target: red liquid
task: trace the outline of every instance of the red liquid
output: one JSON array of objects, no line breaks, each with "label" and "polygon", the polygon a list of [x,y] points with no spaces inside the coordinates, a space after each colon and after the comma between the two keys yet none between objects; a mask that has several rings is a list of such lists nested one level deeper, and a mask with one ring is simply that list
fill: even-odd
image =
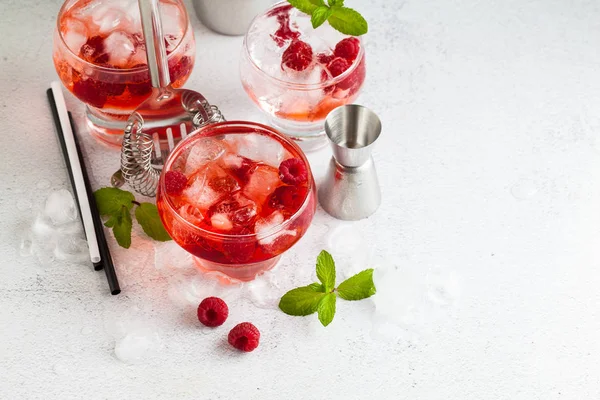
[{"label": "red liquid", "polygon": [[[264,270],[266,265],[259,264],[282,254],[301,238],[310,224],[316,208],[316,192],[309,165],[301,151],[268,128],[258,124],[228,122],[208,127],[199,135],[192,137],[169,158],[164,172],[173,170],[183,172],[187,178],[187,184],[181,195],[167,196],[164,186],[165,175],[162,176],[157,195],[157,205],[163,223],[173,239],[191,254],[210,262],[210,269],[215,269],[213,263],[219,264],[221,268],[215,268],[237,278],[245,266],[258,263],[253,270]],[[279,164],[290,159],[298,159],[307,172],[305,181],[295,184],[286,183],[280,178]]]}]

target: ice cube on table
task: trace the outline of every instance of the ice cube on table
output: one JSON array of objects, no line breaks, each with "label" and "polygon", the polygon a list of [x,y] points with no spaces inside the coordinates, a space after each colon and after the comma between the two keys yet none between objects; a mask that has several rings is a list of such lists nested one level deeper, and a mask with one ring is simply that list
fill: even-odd
[{"label": "ice cube on table", "polygon": [[54,255],[56,259],[61,260],[75,262],[84,262],[89,259],[89,251],[87,242],[83,239],[78,237],[67,237],[57,241],[54,251]]},{"label": "ice cube on table", "polygon": [[263,204],[267,199],[281,183],[278,169],[265,165],[259,165],[250,177],[248,182],[243,189],[244,195],[256,202],[256,203]]},{"label": "ice cube on table", "polygon": [[[281,162],[282,162],[286,154],[286,152],[282,144],[276,140],[266,136],[257,134],[248,134],[238,139],[238,146],[237,151],[239,155],[250,159],[257,162],[261,162],[278,169]],[[234,135],[238,137],[243,135]]]},{"label": "ice cube on table", "polygon": [[109,55],[109,63],[117,67],[124,67],[128,65],[131,57],[134,53],[136,49],[133,39],[129,34],[121,31],[115,31],[108,36],[104,41],[105,52]]},{"label": "ice cube on table", "polygon": [[45,203],[44,214],[56,225],[64,224],[75,221],[78,215],[74,200],[69,190],[61,189],[50,194]]},{"label": "ice cube on table", "polygon": [[125,334],[126,335],[116,342],[115,349],[115,356],[121,361],[128,364],[137,364],[154,355],[162,347],[162,343],[160,337],[157,332],[149,328],[141,328]]},{"label": "ice cube on table", "polygon": [[64,29],[63,38],[67,46],[74,54],[78,55],[82,46],[87,42],[88,38],[88,32],[86,27],[84,23],[74,18],[65,18],[63,22]]},{"label": "ice cube on table", "polygon": [[185,168],[185,174],[188,175],[193,173],[205,165],[220,158],[225,153],[225,147],[221,141],[213,138],[203,138],[196,141],[189,151],[186,161]]}]

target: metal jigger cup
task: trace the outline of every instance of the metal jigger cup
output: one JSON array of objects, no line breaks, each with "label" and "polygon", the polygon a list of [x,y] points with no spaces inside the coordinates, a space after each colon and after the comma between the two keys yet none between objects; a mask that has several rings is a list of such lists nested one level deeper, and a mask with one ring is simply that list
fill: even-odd
[{"label": "metal jigger cup", "polygon": [[352,221],[365,218],[373,214],[378,208],[381,203],[381,192],[373,159],[371,154],[375,143],[381,132],[381,123],[377,115],[367,108],[359,105],[350,104],[336,108],[327,117],[325,123],[325,131],[333,149],[333,156],[324,180],[319,189],[319,201],[324,210],[337,219]]}]

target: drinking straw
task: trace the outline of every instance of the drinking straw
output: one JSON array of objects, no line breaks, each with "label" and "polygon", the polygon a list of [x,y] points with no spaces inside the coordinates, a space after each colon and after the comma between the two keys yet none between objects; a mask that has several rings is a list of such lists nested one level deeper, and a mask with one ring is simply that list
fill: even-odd
[{"label": "drinking straw", "polygon": [[111,293],[115,296],[121,292],[104,232],[102,222],[96,205],[79,144],[73,130],[74,124],[71,116],[67,109],[59,82],[52,82],[51,87],[47,92],[59,140],[71,182],[76,195],[76,199],[82,220],[92,262],[96,271],[104,268]]}]

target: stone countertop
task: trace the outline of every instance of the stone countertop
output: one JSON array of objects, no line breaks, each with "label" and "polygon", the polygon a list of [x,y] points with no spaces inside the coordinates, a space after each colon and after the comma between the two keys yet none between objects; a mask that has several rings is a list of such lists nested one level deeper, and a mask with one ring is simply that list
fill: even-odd
[{"label": "stone countertop", "polygon": [[[383,193],[383,205],[373,217],[353,224],[341,224],[319,209],[307,236],[285,255],[279,267],[252,287],[217,289],[229,302],[232,314],[226,325],[213,332],[201,329],[195,321],[193,302],[212,289],[201,284],[195,293],[189,283],[203,281],[196,273],[155,269],[155,250],[164,255],[164,250],[134,230],[134,246],[126,251],[110,243],[124,292],[118,296],[109,295],[104,274],[84,263],[42,262],[19,251],[22,238],[52,190],[70,188],[44,92],[57,77],[51,60],[53,27],[61,1],[4,0],[0,5],[1,168],[0,229],[1,278],[0,283],[0,399],[34,399],[307,399],[600,399],[600,351],[598,305],[600,301],[600,64],[600,7],[594,1],[528,0],[420,0],[352,2],[371,23],[366,39],[368,79],[358,102],[378,112],[385,128],[374,153]],[[336,318],[328,328],[319,327],[316,317],[290,317],[273,308],[273,299],[256,299],[256,293],[272,296],[310,282],[315,256],[324,247],[335,252],[340,277],[367,266],[376,268],[381,291],[370,300],[353,303],[339,301]],[[218,36],[192,18],[197,44],[196,66],[186,86],[199,90],[230,119],[262,120],[241,87],[237,67],[242,37]],[[114,354],[131,324],[140,324],[156,335],[157,350],[136,364],[123,363]],[[83,144],[94,188],[103,187],[118,164],[119,152],[100,145],[82,131]],[[246,355],[232,351],[224,341],[229,327],[244,320],[255,322],[262,334],[260,348]],[[327,148],[309,156],[317,180],[322,176],[331,152]],[[82,128],[82,105],[68,94],[68,105]]]}]

